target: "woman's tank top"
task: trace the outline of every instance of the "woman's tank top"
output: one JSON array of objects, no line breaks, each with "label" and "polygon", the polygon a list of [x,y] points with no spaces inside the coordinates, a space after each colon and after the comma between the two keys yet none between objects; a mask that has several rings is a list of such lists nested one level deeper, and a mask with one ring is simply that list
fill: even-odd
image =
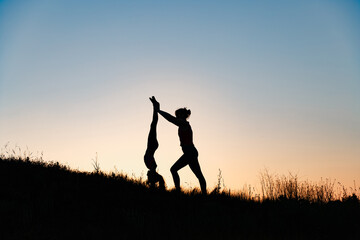
[{"label": "woman's tank top", "polygon": [[191,127],[189,123],[186,123],[188,124],[184,126],[180,126],[178,130],[178,134],[180,139],[180,145],[183,146],[193,146],[193,133]]}]

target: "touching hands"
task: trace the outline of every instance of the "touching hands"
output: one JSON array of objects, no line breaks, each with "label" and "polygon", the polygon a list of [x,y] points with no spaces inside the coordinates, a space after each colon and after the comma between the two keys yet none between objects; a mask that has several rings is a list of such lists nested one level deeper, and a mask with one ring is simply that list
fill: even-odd
[{"label": "touching hands", "polygon": [[149,98],[152,103],[155,110],[156,111],[158,112],[160,109],[160,103],[156,100],[154,96],[153,96]]}]

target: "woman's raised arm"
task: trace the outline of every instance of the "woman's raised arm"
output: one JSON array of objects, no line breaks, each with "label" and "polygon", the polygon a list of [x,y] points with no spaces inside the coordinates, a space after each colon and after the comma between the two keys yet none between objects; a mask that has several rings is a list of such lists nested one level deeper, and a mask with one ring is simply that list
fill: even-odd
[{"label": "woman's raised arm", "polygon": [[165,119],[174,124],[178,126],[182,125],[186,122],[184,120],[180,119],[179,119],[164,111],[160,110],[157,112],[165,118]]}]

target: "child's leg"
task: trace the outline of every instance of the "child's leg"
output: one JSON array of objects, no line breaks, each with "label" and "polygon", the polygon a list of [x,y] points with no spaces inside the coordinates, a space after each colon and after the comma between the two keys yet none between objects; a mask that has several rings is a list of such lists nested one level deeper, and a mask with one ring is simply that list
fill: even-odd
[{"label": "child's leg", "polygon": [[156,133],[156,129],[158,118],[158,116],[156,112],[154,110],[153,116],[153,120],[151,124],[149,133],[148,138],[147,147],[144,158],[146,166],[152,171],[155,172],[155,170],[157,166],[154,158],[154,154],[157,149],[159,145],[157,139]]},{"label": "child's leg", "polygon": [[150,129],[148,137],[148,141],[147,148],[152,151],[155,152],[159,145],[157,139],[157,131],[156,133],[158,118],[158,114],[154,109],[153,115],[152,124],[151,122]]}]

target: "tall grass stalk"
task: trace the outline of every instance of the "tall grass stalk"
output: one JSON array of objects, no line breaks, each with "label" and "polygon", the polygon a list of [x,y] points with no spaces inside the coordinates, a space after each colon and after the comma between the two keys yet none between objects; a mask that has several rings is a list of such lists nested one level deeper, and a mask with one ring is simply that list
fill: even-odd
[{"label": "tall grass stalk", "polygon": [[359,192],[354,183],[354,188],[350,188],[351,191],[349,192],[346,187],[338,183],[340,187],[336,187],[336,181],[331,179],[326,178],[325,180],[322,179],[318,182],[313,182],[308,180],[300,181],[298,175],[290,173],[288,176],[282,175],[272,174],[266,169],[260,173],[261,195],[261,200],[279,200],[283,199],[300,200],[305,200],[311,202],[318,202],[326,203],[331,201],[340,200],[347,198],[352,195],[359,197]]}]

